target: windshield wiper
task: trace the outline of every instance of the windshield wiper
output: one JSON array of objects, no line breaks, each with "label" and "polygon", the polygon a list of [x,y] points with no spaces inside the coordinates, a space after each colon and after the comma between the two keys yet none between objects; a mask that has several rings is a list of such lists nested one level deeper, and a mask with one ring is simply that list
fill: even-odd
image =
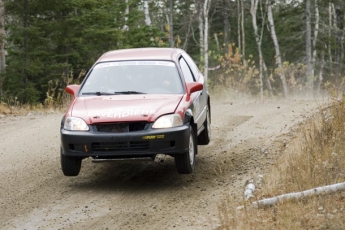
[{"label": "windshield wiper", "polygon": [[117,91],[119,92],[115,92],[115,94],[145,94],[147,93],[135,91]]},{"label": "windshield wiper", "polygon": [[99,92],[85,92],[81,94],[84,95],[95,95],[99,96],[106,95],[115,95],[115,93],[101,92],[97,91]]}]

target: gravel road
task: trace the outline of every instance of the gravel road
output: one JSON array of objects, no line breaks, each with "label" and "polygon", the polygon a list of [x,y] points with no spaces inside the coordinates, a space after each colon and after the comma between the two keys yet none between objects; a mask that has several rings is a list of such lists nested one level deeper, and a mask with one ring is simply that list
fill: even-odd
[{"label": "gravel road", "polygon": [[72,178],[63,176],[60,166],[59,149],[59,130],[62,113],[57,112],[43,113],[32,112],[25,116],[0,116],[0,229],[171,229],[215,229],[219,226],[218,207],[228,191],[240,200],[243,196],[245,181],[259,174],[265,175],[295,131],[300,123],[312,116],[327,100],[305,100],[299,99],[262,101],[250,99],[226,99],[218,100],[213,98],[211,107],[212,115],[212,142],[207,146],[200,146],[195,173],[188,175],[181,175],[176,172],[173,158],[166,156],[158,156],[154,162],[120,162],[92,163],[90,159],[84,160],[80,175]]}]

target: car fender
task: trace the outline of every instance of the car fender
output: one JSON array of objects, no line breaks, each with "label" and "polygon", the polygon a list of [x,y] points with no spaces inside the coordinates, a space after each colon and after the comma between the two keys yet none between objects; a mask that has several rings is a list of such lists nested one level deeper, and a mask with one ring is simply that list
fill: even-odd
[{"label": "car fender", "polygon": [[184,116],[184,122],[183,122],[184,124],[191,123],[191,121],[194,122],[193,119],[193,113],[192,109],[189,108],[185,111]]}]

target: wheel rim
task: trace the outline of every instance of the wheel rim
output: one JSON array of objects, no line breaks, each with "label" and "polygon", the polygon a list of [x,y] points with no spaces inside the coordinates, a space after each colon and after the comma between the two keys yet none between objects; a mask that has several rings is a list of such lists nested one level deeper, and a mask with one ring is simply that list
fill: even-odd
[{"label": "wheel rim", "polygon": [[189,147],[189,155],[190,165],[193,166],[194,162],[194,142],[192,133],[190,134]]}]

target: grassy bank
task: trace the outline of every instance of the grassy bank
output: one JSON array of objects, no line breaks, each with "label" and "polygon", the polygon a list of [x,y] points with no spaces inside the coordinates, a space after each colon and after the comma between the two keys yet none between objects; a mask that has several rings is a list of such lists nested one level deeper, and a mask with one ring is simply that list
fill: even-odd
[{"label": "grassy bank", "polygon": [[227,200],[219,205],[219,213],[221,221],[221,225],[220,229],[345,229],[345,191],[341,191],[328,195],[320,195],[298,200],[292,200],[277,204],[273,206],[259,209],[252,207],[251,202],[292,192],[298,192],[321,186],[344,182],[345,178],[345,101],[335,101],[332,106],[326,109],[322,109],[309,121],[301,126],[298,133],[285,150],[281,153],[281,157],[277,161],[275,166],[269,174],[265,175],[263,184],[261,189],[256,189],[254,197],[248,201],[239,201],[228,195]]}]

